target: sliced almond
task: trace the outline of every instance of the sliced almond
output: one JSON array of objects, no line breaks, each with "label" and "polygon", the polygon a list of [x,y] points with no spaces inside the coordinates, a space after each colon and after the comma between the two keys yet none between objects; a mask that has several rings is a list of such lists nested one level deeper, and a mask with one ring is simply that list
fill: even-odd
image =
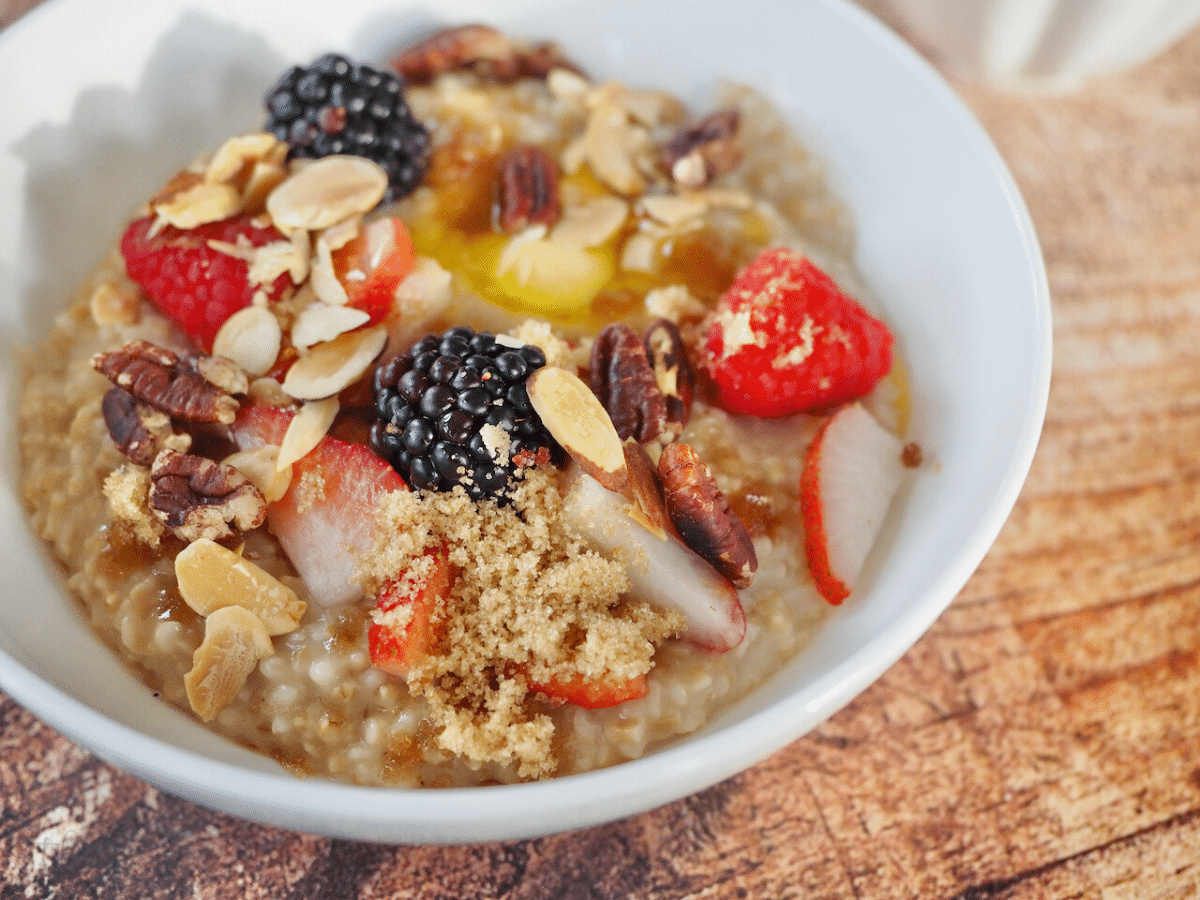
[{"label": "sliced almond", "polygon": [[274,314],[266,307],[251,305],[236,312],[224,322],[214,338],[213,353],[235,362],[251,376],[261,376],[271,369],[277,359],[282,341],[282,331]]},{"label": "sliced almond", "polygon": [[288,465],[281,469],[278,465],[280,447],[268,444],[258,448],[236,452],[224,458],[222,462],[237,469],[258,489],[268,503],[272,503],[282,498],[290,485],[292,478],[292,467]]},{"label": "sliced almond", "polygon": [[278,470],[282,471],[311,452],[328,432],[340,408],[340,401],[335,396],[303,404],[292,419],[282,441],[276,465]]},{"label": "sliced almond", "polygon": [[642,198],[639,205],[648,216],[671,228],[678,228],[702,217],[709,206],[701,196],[649,195]]},{"label": "sliced almond", "polygon": [[530,402],[548,431],[578,463],[582,469],[610,490],[623,491],[628,483],[628,474],[622,442],[606,410],[590,388],[575,374],[565,369],[547,366],[536,370],[526,382]]},{"label": "sliced almond", "polygon": [[[264,209],[267,198],[274,189],[285,180],[288,174],[286,166],[282,160],[269,159],[255,163],[242,191],[243,207],[248,213],[257,214]],[[286,150],[287,144],[280,145]]]},{"label": "sliced almond", "polygon": [[215,153],[204,174],[205,181],[215,183],[230,182],[244,173],[247,168],[252,168],[255,163],[267,157],[278,142],[273,134],[265,132],[230,137]]},{"label": "sliced almond", "polygon": [[181,596],[194,611],[206,617],[220,609],[233,606],[244,608],[255,615],[261,622],[270,637],[289,633],[297,628],[306,608],[295,592],[253,562],[211,540],[201,539],[191,543],[178,554],[175,561],[175,572]]},{"label": "sliced almond", "polygon": [[645,148],[647,136],[643,128],[632,123],[624,109],[612,103],[601,103],[592,112],[585,130],[585,146],[587,161],[598,178],[619,194],[632,197],[641,194],[646,186],[646,181],[635,162],[635,156]]},{"label": "sliced almond", "polygon": [[110,281],[104,281],[97,286],[90,299],[90,309],[93,320],[97,325],[106,326],[132,325],[138,322],[140,317],[140,300],[136,291],[129,289],[120,289]]},{"label": "sliced almond", "polygon": [[[251,256],[248,274],[249,281],[256,285],[270,285],[282,274],[289,273],[296,284],[296,273],[300,274],[299,280],[303,281],[308,268],[307,248],[298,246],[298,242],[288,241],[274,241],[257,248]],[[294,232],[294,234],[303,234],[303,232]]]},{"label": "sliced almond", "polygon": [[315,256],[312,262],[309,284],[318,298],[329,305],[346,305],[349,299],[345,287],[337,277],[332,259],[332,248],[322,236],[317,238],[315,250]]},{"label": "sliced almond", "polygon": [[241,195],[237,188],[229,184],[202,182],[176,194],[168,200],[155,204],[155,212],[159,217],[175,227],[186,230],[200,225],[225,219],[239,212],[242,207]]},{"label": "sliced almond", "polygon": [[382,200],[388,185],[388,174],[377,164],[362,157],[347,155],[336,155],[323,158],[301,168],[275,188],[267,198],[266,207],[277,227],[286,230],[301,228],[311,231],[322,230],[350,218],[370,211]]},{"label": "sliced almond", "polygon": [[264,624],[255,614],[240,606],[227,606],[213,612],[206,620],[204,639],[193,655],[192,668],[183,678],[191,709],[204,721],[212,720],[237,694],[260,661],[273,653],[271,638]]},{"label": "sliced almond", "polygon": [[303,400],[313,400],[333,396],[363,376],[384,348],[388,338],[386,326],[377,326],[368,329],[346,333],[313,347],[290,367],[283,383],[284,390],[292,397]]},{"label": "sliced almond", "polygon": [[650,235],[642,232],[638,232],[630,236],[623,246],[619,264],[622,271],[630,271],[652,273],[657,270],[656,260],[657,248],[657,241]]},{"label": "sliced almond", "polygon": [[623,225],[628,215],[629,208],[627,202],[615,197],[599,197],[582,204],[566,208],[550,234],[550,240],[567,243],[582,247],[595,247],[606,243]]},{"label": "sliced almond", "polygon": [[293,345],[300,349],[306,349],[320,343],[329,341],[338,336],[366,324],[371,317],[368,313],[354,307],[339,305],[332,306],[322,302],[317,302],[305,307],[297,317],[290,332]]}]

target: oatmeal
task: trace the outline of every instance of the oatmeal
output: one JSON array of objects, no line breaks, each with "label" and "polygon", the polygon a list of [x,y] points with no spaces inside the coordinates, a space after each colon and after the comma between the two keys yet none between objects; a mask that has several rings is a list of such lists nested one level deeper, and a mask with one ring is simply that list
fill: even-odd
[{"label": "oatmeal", "polygon": [[99,635],[151,689],[229,739],[268,755],[291,771],[368,785],[463,786],[567,775],[634,759],[694,730],[782,667],[851,588],[902,474],[903,390],[887,327],[856,301],[849,224],[814,163],[762,96],[730,87],[718,108],[696,116],[665,92],[590,81],[556,46],[515,40],[482,25],[442,31],[377,70],[332,54],[286,73],[268,96],[264,132],[233,137],[152,197],[40,346],[22,400],[23,491],[33,526],[69,570],[69,587]]}]

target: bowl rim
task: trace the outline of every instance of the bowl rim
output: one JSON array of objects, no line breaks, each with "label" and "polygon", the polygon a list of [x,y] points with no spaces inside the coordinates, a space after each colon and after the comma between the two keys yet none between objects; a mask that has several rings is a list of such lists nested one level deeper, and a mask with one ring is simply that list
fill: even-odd
[{"label": "bowl rim", "polygon": [[[815,678],[803,696],[793,695],[712,732],[691,737],[640,758],[606,769],[539,782],[472,788],[374,788],[254,771],[172,745],[107,717],[47,682],[0,648],[0,689],[74,741],[114,765],[186,799],[267,824],[348,839],[399,842],[443,843],[528,838],[608,822],[662,805],[728,778],[771,755],[837,712],[902,656],[942,613],[980,563],[1013,508],[1034,456],[1048,404],[1052,346],[1050,296],[1045,267],[1031,218],[1010,171],[978,121],[932,66],[875,18],[847,0],[809,0],[845,19],[875,45],[881,45],[914,77],[921,80],[989,164],[1024,246],[1034,317],[1041,330],[1034,338],[1033,389],[1009,461],[988,507],[952,563],[928,589],[910,613],[865,648],[871,653],[857,653]],[[54,0],[35,9],[0,34],[0,53],[12,42],[85,0]],[[288,795],[305,799],[304,810],[295,802],[276,807],[261,798]],[[537,821],[514,822],[513,809],[537,810]],[[204,785],[237,785],[236,797]],[[581,806],[580,798],[604,798],[596,807]]]}]

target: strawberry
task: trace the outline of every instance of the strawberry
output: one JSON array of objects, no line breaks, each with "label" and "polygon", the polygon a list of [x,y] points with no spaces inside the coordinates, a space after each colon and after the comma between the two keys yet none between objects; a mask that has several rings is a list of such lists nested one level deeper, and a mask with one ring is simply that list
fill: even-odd
[{"label": "strawberry", "polygon": [[867,394],[890,369],[892,337],[885,324],[874,318],[810,261],[793,250],[778,248],[762,251],[719,300],[702,348],[701,364],[716,385],[719,403],[729,412],[764,417],[776,417],[830,408]]},{"label": "strawberry", "polygon": [[581,674],[568,678],[562,678],[543,683],[529,681],[529,691],[542,694],[551,701],[572,704],[587,709],[598,709],[612,707],[628,701],[644,697],[648,692],[648,681],[646,675],[639,675],[624,681],[610,680],[590,680]]},{"label": "strawberry", "polygon": [[[210,351],[216,333],[227,318],[250,303],[258,287],[248,280],[248,262],[210,247],[209,240],[237,244],[241,237],[256,247],[284,239],[274,227],[258,227],[247,215],[235,217],[183,230],[169,225],[151,235],[155,217],[143,217],[130,223],[120,242],[127,272],[162,312],[171,319],[204,351]],[[269,300],[277,300],[290,281],[286,273],[264,288]]]},{"label": "strawberry", "polygon": [[807,451],[800,482],[800,503],[805,535],[805,550],[809,569],[821,595],[834,606],[841,603],[852,591],[904,474],[901,440],[881,426],[867,410],[857,403],[840,408],[822,427]]},{"label": "strawberry", "polygon": [[377,596],[375,617],[367,632],[371,664],[392,675],[405,677],[413,666],[435,647],[441,630],[433,616],[441,599],[447,596],[456,574],[444,551],[432,550],[425,553],[432,561],[430,570],[412,579],[399,578],[385,584]]},{"label": "strawberry", "polygon": [[[375,508],[382,493],[408,488],[399,474],[364,445],[349,443],[326,435],[311,452],[294,463],[291,484],[282,498],[268,505],[268,524],[306,585],[315,602],[327,606],[355,601],[361,597],[361,589],[353,580],[356,555],[373,546]],[[240,450],[281,443],[294,414],[282,409],[250,406],[242,409],[230,429]]]},{"label": "strawberry", "polygon": [[397,288],[414,267],[414,250],[407,229],[399,219],[387,218],[375,221],[363,227],[357,236],[333,254],[334,273],[348,294],[348,305],[362,310],[370,315],[370,324],[375,324],[385,319],[392,306]]}]

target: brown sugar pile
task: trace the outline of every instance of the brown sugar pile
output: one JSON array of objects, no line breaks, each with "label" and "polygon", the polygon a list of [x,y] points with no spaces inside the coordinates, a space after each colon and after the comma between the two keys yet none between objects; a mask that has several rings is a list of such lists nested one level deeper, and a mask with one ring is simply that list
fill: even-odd
[{"label": "brown sugar pile", "polygon": [[442,637],[433,653],[408,672],[409,690],[426,698],[439,731],[440,747],[479,762],[516,763],[520,777],[535,778],[552,774],[556,767],[552,749],[553,726],[545,699],[530,691],[529,682],[544,684],[572,678],[625,681],[650,671],[656,645],[682,628],[680,616],[625,597],[630,585],[622,565],[597,553],[565,525],[555,475],[534,468],[515,484],[511,506],[473,502],[461,488],[449,493],[395,492],[386,496],[378,514],[374,552],[360,563],[360,575],[368,592],[420,565],[425,551],[445,546],[458,573],[447,599],[433,615]]}]

